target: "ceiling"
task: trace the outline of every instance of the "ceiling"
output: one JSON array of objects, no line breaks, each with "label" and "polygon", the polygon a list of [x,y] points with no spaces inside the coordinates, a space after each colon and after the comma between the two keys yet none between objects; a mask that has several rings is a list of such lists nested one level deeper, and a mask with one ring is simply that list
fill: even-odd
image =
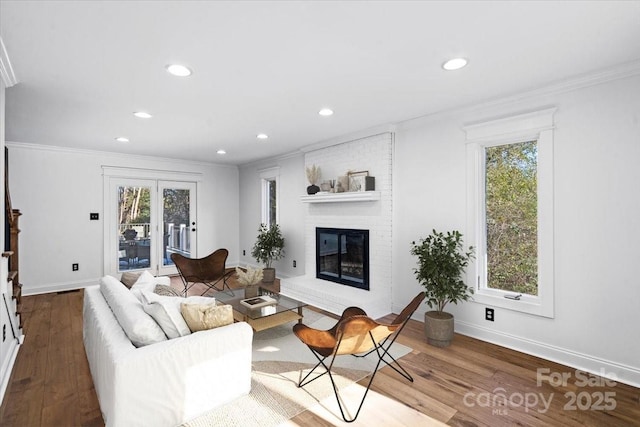
[{"label": "ceiling", "polygon": [[[479,2],[337,2],[91,1],[0,1],[0,32],[18,83],[6,91],[6,141],[242,165],[262,158],[292,153],[303,147],[358,131],[531,90],[579,76],[640,60],[640,1]],[[440,67],[446,59],[461,56],[470,59],[467,68],[446,72]],[[193,69],[191,77],[179,78],[167,74],[165,65],[178,62]],[[152,119],[138,119],[131,114],[137,110],[152,113]],[[332,117],[321,117],[317,112],[326,106],[336,111]],[[130,138],[126,144],[114,141],[120,135]],[[267,133],[268,140],[255,139],[258,133]],[[228,154],[215,154],[221,148]]]}]

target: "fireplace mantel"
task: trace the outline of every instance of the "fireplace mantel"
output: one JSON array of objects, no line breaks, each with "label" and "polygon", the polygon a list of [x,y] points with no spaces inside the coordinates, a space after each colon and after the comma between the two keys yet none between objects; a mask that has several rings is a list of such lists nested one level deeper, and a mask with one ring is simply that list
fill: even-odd
[{"label": "fireplace mantel", "polygon": [[381,200],[381,191],[363,191],[361,192],[354,192],[334,193],[318,194],[301,196],[301,201],[304,203],[328,203],[351,202],[364,202]]}]

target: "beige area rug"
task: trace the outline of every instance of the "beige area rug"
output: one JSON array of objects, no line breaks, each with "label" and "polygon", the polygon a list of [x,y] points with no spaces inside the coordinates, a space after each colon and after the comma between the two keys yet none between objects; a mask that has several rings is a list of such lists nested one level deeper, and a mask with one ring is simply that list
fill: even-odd
[{"label": "beige area rug", "polygon": [[[225,426],[234,427],[296,425],[287,420],[306,410],[310,410],[334,425],[347,425],[342,421],[329,378],[325,376],[301,388],[295,384],[314,366],[317,361],[307,347],[293,335],[291,323],[254,334],[252,373],[252,389],[250,394],[187,423],[186,427]],[[349,425],[443,425],[421,413],[373,391],[369,391],[362,410],[356,422]],[[355,383],[368,375],[375,367],[377,356],[362,358],[342,356],[337,358],[333,370],[337,386],[344,395],[347,408],[356,410],[366,388]],[[334,325],[336,320],[305,309],[305,324],[318,329],[328,329]],[[366,416],[367,408],[378,408],[383,404],[386,412],[391,417],[387,420],[380,420],[380,410],[370,411],[376,415],[375,421]],[[395,342],[391,352],[395,358],[402,357],[412,350]],[[394,423],[394,419],[402,420],[402,424]]]}]

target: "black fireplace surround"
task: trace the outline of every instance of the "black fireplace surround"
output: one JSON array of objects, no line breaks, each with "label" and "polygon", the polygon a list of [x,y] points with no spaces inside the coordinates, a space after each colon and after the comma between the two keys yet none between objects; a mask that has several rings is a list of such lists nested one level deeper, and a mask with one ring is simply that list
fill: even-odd
[{"label": "black fireplace surround", "polygon": [[322,228],[316,228],[316,277],[322,279],[369,291],[369,230]]}]

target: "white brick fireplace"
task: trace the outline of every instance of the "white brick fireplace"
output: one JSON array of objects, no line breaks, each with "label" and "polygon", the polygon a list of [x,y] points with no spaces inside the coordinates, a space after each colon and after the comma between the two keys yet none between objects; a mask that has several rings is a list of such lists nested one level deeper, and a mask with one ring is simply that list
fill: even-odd
[{"label": "white brick fireplace", "polygon": [[[346,194],[336,193],[334,200],[319,202],[324,196],[317,195],[300,198],[305,205],[305,275],[281,280],[281,292],[333,313],[341,314],[345,307],[359,306],[375,319],[391,312],[392,246],[392,171],[393,133],[386,132],[380,134],[312,151],[305,153],[305,166],[316,165],[321,168],[322,180],[335,179],[349,171],[368,171],[370,176],[375,176],[375,193],[366,194],[358,193]],[[363,290],[316,278],[316,263],[315,247],[316,227],[369,230],[369,267],[370,291]],[[351,200],[363,195],[366,200]]]}]

